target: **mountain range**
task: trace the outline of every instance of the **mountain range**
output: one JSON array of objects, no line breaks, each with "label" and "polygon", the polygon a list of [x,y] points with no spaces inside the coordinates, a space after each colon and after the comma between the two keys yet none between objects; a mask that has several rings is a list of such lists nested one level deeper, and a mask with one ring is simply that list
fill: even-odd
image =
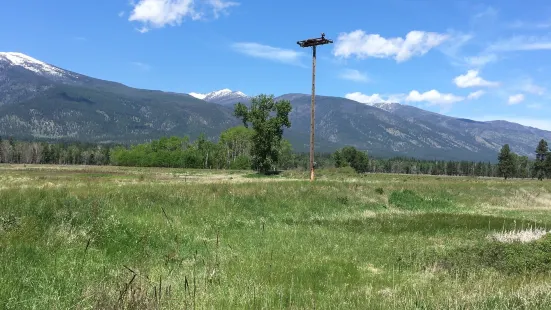
[{"label": "mountain range", "polygon": [[[71,140],[101,143],[137,143],[172,135],[196,137],[202,134],[213,140],[224,130],[241,123],[232,114],[234,104],[238,102],[249,103],[252,97],[241,92],[224,89],[206,94],[194,93],[186,94],[133,88],[119,83],[93,78],[54,66],[20,53],[0,53],[0,136],[11,136],[22,139]],[[316,151],[331,151],[347,145],[351,145],[377,156],[403,156],[430,159],[495,161],[499,150],[507,142],[516,154],[534,157],[535,148],[541,138],[551,141],[551,132],[504,121],[481,122],[442,115],[399,103],[379,103],[368,105],[340,97],[316,96]],[[293,109],[290,115],[292,127],[284,130],[285,137],[290,140],[296,151],[307,151],[309,143],[310,119],[310,94],[285,94],[275,98],[290,100]]]}]

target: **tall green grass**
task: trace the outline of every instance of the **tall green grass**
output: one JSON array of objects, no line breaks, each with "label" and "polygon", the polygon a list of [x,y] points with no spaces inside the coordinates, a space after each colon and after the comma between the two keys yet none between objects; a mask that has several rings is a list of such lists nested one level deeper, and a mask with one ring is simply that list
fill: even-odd
[{"label": "tall green grass", "polygon": [[[162,170],[139,169],[139,173],[110,174],[104,170],[93,176],[60,171],[4,170],[0,178],[0,309],[241,309],[245,308],[402,309],[549,309],[551,305],[550,238],[546,237],[533,243],[501,244],[486,238],[490,233],[530,227],[551,228],[551,215],[543,211],[551,196],[551,184],[543,182],[377,175],[346,177],[333,174],[312,183],[305,181],[279,181],[286,176],[240,182],[230,179],[214,183],[187,181],[177,175],[167,177]],[[186,173],[172,170],[166,174]]]}]

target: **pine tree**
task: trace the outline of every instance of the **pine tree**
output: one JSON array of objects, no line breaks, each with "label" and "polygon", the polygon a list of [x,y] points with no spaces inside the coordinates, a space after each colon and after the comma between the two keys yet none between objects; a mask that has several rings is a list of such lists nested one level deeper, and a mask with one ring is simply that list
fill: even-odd
[{"label": "pine tree", "polygon": [[543,138],[539,143],[536,149],[536,154],[535,171],[536,175],[538,178],[538,180],[543,180],[543,179],[545,175],[550,173],[549,168],[547,163],[546,165],[546,157],[550,157],[548,153],[549,153],[548,144]]},{"label": "pine tree", "polygon": [[551,180],[551,152],[548,152],[545,157],[544,165],[544,169],[548,179],[549,177]]},{"label": "pine tree", "polygon": [[514,174],[514,166],[515,166],[513,153],[512,153],[508,144],[505,144],[502,148],[499,155],[498,156],[498,162],[499,160],[498,167],[499,173],[506,179]]},{"label": "pine tree", "polygon": [[476,163],[474,172],[475,176],[482,176],[484,175],[483,170],[484,169],[483,164],[482,162],[477,162],[479,163]]}]

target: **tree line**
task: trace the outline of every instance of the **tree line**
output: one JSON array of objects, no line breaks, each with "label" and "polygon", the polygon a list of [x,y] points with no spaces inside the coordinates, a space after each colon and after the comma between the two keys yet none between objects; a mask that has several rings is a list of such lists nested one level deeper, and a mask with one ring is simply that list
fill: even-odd
[{"label": "tree line", "polygon": [[546,140],[542,139],[538,144],[535,151],[536,155],[536,159],[529,164],[529,162],[526,156],[520,156],[511,151],[510,147],[507,143],[502,147],[498,156],[498,174],[506,179],[512,177],[523,177],[527,172],[530,177],[542,180],[545,178],[551,178],[551,153],[549,150],[548,144]]},{"label": "tree line", "polygon": [[[130,146],[117,145],[112,146],[77,143],[54,143],[21,141],[0,138],[0,163],[27,164],[94,165],[105,165],[210,169],[228,169],[247,170],[252,169],[251,142],[251,131],[243,126],[238,126],[227,130],[221,134],[217,143],[201,137],[193,141],[188,137],[166,137],[147,143]],[[525,156],[518,156],[509,150],[511,160],[501,160],[502,165],[488,162],[428,160],[404,157],[382,158],[369,157],[367,152],[349,146],[332,153],[315,153],[316,168],[336,168],[350,166],[359,173],[381,173],[495,177],[522,178],[551,178],[551,171],[540,161],[529,159]],[[281,170],[294,169],[309,169],[309,153],[294,152],[289,141],[283,139],[278,149],[279,157],[275,169]],[[546,156],[545,160],[549,161],[550,156]]]},{"label": "tree line", "polygon": [[[202,136],[193,141],[188,137],[165,137],[149,142],[130,146],[118,145],[105,145],[73,142],[53,143],[30,141],[17,141],[11,138],[7,139],[0,138],[0,163],[87,165],[105,165],[210,169],[233,169],[246,170],[253,169],[262,173],[278,170],[309,169],[309,154],[294,152],[290,142],[282,137],[284,127],[291,127],[288,115],[291,110],[290,102],[286,100],[275,102],[273,96],[260,95],[252,99],[250,107],[237,103],[233,114],[243,120],[243,125],[228,129],[220,134],[217,141],[211,141]],[[423,160],[403,157],[385,158],[370,158],[367,152],[348,146],[331,153],[316,153],[316,168],[351,167],[358,173],[386,173],[497,177],[512,178],[551,178],[551,157],[546,140],[541,140],[536,148],[536,159],[532,160],[525,156],[520,156],[511,151],[509,145],[504,145],[497,157],[498,163],[466,161]]]}]

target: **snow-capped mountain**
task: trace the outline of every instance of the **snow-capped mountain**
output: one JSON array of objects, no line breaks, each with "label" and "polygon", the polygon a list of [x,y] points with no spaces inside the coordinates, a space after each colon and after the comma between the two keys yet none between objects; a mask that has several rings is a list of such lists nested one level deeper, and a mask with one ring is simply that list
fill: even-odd
[{"label": "snow-capped mountain", "polygon": [[0,105],[9,104],[31,99],[57,85],[63,85],[84,86],[90,88],[117,88],[123,84],[93,78],[67,70],[58,67],[36,59],[30,56],[16,52],[0,52]]},{"label": "snow-capped mountain", "polygon": [[31,71],[36,74],[50,78],[77,78],[78,80],[78,75],[43,62],[27,55],[21,53],[15,52],[0,52],[0,67],[4,67],[8,66],[17,67]]},{"label": "snow-capped mountain", "polygon": [[[242,124],[233,114],[233,105],[238,102],[249,105],[252,98],[241,92],[224,89],[206,94],[184,94],[132,88],[119,83],[98,79],[60,68],[20,53],[0,53],[0,136],[18,138],[67,139],[92,142],[138,143],[165,136],[189,136],[193,138],[205,133],[209,139],[215,139],[223,130]],[[430,159],[475,160],[495,160],[501,146],[507,142],[517,154],[533,157],[535,145],[542,139],[551,140],[551,132],[505,122],[478,122],[466,119],[459,119],[424,110],[408,105],[396,103],[376,102],[368,105],[340,97],[316,96],[316,143],[320,151],[331,152],[340,147],[351,146],[367,150],[374,156],[404,156]],[[294,93],[278,96],[276,100],[290,100],[293,108],[290,114],[291,128],[285,130],[285,137],[289,139],[297,151],[308,151],[311,110],[311,95]]]},{"label": "snow-capped mountain", "polygon": [[250,100],[250,97],[240,91],[233,91],[229,89],[221,89],[223,90],[214,91],[206,94],[196,93],[193,92],[188,94],[196,98],[204,100],[208,102],[214,103],[222,105],[231,106],[238,102],[242,102],[244,103]]},{"label": "snow-capped mountain", "polygon": [[20,53],[0,53],[0,137],[9,137],[29,139],[35,138],[48,139],[67,139],[83,141],[136,143],[165,136],[185,136],[196,137],[203,133],[209,139],[214,139],[222,131],[239,123],[227,108],[178,93],[133,88],[119,83],[98,79],[67,70]]}]

